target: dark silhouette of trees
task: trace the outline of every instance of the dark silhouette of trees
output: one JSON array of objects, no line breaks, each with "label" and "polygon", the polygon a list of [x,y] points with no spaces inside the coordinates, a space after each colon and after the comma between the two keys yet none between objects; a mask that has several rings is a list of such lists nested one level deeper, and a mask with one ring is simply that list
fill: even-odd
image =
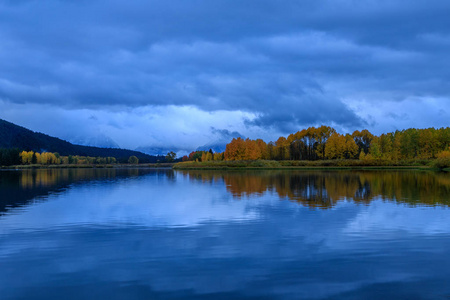
[{"label": "dark silhouette of trees", "polygon": [[165,157],[167,162],[172,162],[174,161],[176,157],[176,153],[172,151],[171,151],[167,153],[166,157]]}]

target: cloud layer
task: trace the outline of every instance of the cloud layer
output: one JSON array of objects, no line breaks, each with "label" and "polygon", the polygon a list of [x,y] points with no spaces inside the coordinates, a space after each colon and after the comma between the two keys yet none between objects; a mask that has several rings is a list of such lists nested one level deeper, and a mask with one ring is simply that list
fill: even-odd
[{"label": "cloud layer", "polygon": [[[188,123],[208,113],[227,112],[241,118],[234,129],[211,122],[195,130],[208,132],[209,128],[236,130],[243,135],[268,139],[312,125],[329,124],[343,131],[366,127],[376,132],[414,127],[443,126],[450,117],[449,86],[450,21],[447,14],[450,4],[442,0],[408,2],[403,0],[387,1],[258,1],[140,1],[40,1],[0,1],[0,98],[3,111],[14,105],[50,107],[66,111],[92,110],[102,114],[133,111],[190,107],[195,113],[181,116]],[[425,122],[415,122],[423,110],[441,112]],[[16,122],[25,119],[22,112],[11,115],[0,112],[0,117]],[[175,140],[187,130],[186,126],[179,125],[170,136]],[[186,147],[195,147],[205,142],[193,135]],[[166,135],[157,134],[156,144],[163,142]],[[119,142],[121,146],[134,147],[130,142]],[[177,119],[169,117],[167,123],[176,123]],[[68,129],[63,135],[70,136],[74,133]],[[148,128],[160,133],[164,128]],[[214,133],[209,131],[209,138],[214,139]],[[382,111],[372,111],[378,107],[384,107]],[[101,125],[94,122],[94,131]],[[39,128],[37,121],[30,125]],[[135,126],[129,126],[127,130],[131,132]],[[114,141],[121,138],[113,135]],[[151,139],[146,144],[155,144]]]}]

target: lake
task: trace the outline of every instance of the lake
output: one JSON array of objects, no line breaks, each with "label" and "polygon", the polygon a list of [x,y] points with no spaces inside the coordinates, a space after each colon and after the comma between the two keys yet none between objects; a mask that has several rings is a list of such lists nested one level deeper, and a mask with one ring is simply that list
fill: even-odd
[{"label": "lake", "polygon": [[48,169],[30,171],[0,171],[0,299],[316,299],[450,299],[450,174],[419,171],[178,171],[168,169]]}]

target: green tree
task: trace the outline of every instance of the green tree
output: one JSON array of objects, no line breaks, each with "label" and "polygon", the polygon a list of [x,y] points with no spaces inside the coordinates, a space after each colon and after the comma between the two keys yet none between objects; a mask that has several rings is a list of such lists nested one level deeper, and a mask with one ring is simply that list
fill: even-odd
[{"label": "green tree", "polygon": [[37,164],[37,158],[36,153],[33,152],[32,159],[31,160],[31,164]]},{"label": "green tree", "polygon": [[167,162],[172,162],[174,161],[176,157],[176,153],[172,151],[171,151],[167,153],[166,157],[165,157]]},{"label": "green tree", "polygon": [[139,159],[135,156],[130,156],[128,160],[128,163],[131,164],[137,164],[139,163]]}]

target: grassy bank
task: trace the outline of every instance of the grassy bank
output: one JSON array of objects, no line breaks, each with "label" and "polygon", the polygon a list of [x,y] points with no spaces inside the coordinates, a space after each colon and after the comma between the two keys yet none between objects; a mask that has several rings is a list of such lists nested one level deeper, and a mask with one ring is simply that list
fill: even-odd
[{"label": "grassy bank", "polygon": [[254,169],[432,169],[432,161],[415,160],[413,161],[397,161],[397,162],[378,160],[367,161],[359,160],[328,160],[306,161],[284,161],[262,160],[257,160],[253,161],[218,161],[196,162],[183,162],[175,164],[173,168],[176,169]]},{"label": "grassy bank", "polygon": [[41,165],[37,164],[31,165],[23,165],[5,166],[1,166],[0,169],[59,169],[69,169],[84,168],[169,168],[173,167],[174,163],[150,163],[148,164],[98,164],[94,165],[90,164],[81,164],[77,165],[71,164],[46,165]]},{"label": "grassy bank", "polygon": [[[392,162],[379,160],[375,161],[347,160],[328,160],[306,161],[284,161],[262,160],[255,160],[253,161],[218,161],[196,162],[164,163],[140,164],[105,164],[93,165],[89,164],[71,165],[66,165],[62,164],[56,165],[25,165],[3,166],[0,169],[18,169],[22,170],[31,169],[65,169],[88,168],[172,168],[182,170],[197,169],[438,169],[433,166],[433,161],[417,160]],[[443,168],[444,171],[450,171],[450,168]]]}]

